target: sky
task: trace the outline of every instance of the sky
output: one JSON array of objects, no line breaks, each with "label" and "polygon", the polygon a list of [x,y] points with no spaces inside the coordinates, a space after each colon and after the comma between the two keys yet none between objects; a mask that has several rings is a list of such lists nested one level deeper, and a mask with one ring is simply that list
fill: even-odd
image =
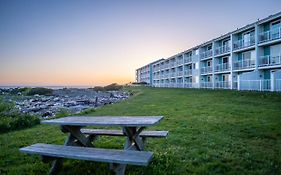
[{"label": "sky", "polygon": [[121,84],[135,81],[135,69],[161,58],[167,58],[192,47],[253,22],[281,11],[281,0],[237,0],[233,1],[221,0],[88,0],[0,0],[0,86],[26,86],[89,86],[104,85],[112,83],[117,83]]}]

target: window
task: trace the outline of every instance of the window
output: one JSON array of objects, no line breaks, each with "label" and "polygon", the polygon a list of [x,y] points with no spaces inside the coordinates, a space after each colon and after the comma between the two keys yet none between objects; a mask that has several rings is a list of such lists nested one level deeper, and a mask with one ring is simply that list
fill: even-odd
[{"label": "window", "polygon": [[199,55],[199,49],[196,49],[195,51],[195,55]]}]

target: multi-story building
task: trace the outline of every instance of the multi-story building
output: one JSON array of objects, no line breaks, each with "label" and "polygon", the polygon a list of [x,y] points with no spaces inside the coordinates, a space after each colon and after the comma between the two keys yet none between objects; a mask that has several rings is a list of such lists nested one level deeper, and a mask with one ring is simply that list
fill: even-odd
[{"label": "multi-story building", "polygon": [[225,89],[249,90],[272,91],[281,91],[281,11],[264,19],[260,20],[229,33],[184,51],[166,59],[162,59],[147,65],[137,70],[137,82],[147,82],[154,87],[198,88]]},{"label": "multi-story building", "polygon": [[160,59],[156,61],[146,65],[136,70],[136,82],[142,83],[146,83],[151,86],[153,86],[153,79],[157,79],[158,77],[157,75],[153,74],[153,70],[155,70],[158,68],[154,66],[157,62],[164,60],[165,59]]}]

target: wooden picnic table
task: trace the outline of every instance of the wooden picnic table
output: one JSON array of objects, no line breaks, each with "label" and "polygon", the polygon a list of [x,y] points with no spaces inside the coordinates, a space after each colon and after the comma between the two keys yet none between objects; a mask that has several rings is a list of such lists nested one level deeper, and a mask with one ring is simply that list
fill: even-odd
[{"label": "wooden picnic table", "polygon": [[[126,142],[124,146],[124,150],[144,151],[144,139],[141,138],[140,134],[146,127],[153,126],[159,123],[163,118],[163,116],[125,116],[127,117],[121,116],[94,116],[96,117],[88,116],[71,116],[69,117],[59,118],[57,119],[47,120],[40,122],[43,124],[57,125],[61,126],[61,130],[65,133],[69,133],[69,135],[65,142],[64,146],[73,146],[94,147],[91,141],[95,140],[95,135],[90,135],[88,136],[81,132],[81,128],[88,126],[95,126],[118,127],[122,127],[123,135],[127,137]],[[126,166],[126,164],[117,164],[112,163],[109,167],[117,173],[115,174],[124,174]],[[58,171],[57,170],[61,168],[62,164],[62,159],[55,159],[53,163],[52,167],[50,171],[50,175]]]}]

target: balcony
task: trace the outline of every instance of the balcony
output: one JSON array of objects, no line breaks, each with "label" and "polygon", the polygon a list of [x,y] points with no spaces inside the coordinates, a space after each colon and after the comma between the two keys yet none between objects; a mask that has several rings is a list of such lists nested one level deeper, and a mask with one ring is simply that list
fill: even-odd
[{"label": "balcony", "polygon": [[175,61],[170,63],[170,67],[175,67],[176,66],[176,62]]},{"label": "balcony", "polygon": [[259,43],[262,43],[274,40],[280,39],[281,37],[281,27],[277,28],[275,28],[268,31],[263,32],[259,34]]},{"label": "balcony", "polygon": [[230,46],[226,45],[224,45],[215,49],[215,53],[213,54],[218,55],[230,52]]},{"label": "balcony", "polygon": [[279,55],[275,56],[265,55],[267,56],[261,56],[259,60],[259,67],[270,66],[280,65],[281,63],[281,52]]},{"label": "balcony", "polygon": [[192,88],[192,83],[190,82],[185,82],[184,84],[184,88]]},{"label": "balcony", "polygon": [[227,81],[217,81],[219,82],[215,82],[215,88],[222,89],[230,89],[231,88],[230,84],[231,86],[231,82]]},{"label": "balcony", "polygon": [[250,69],[255,67],[255,60],[243,60],[235,62],[233,64],[233,69],[235,70]]},{"label": "balcony", "polygon": [[234,42],[233,47],[234,50],[242,49],[248,47],[253,46],[255,43],[255,38],[254,36],[250,36],[250,38],[246,40],[245,39],[239,40]]},{"label": "balcony", "polygon": [[175,77],[176,76],[176,72],[171,72],[170,75],[170,77]]},{"label": "balcony", "polygon": [[200,58],[203,59],[207,58],[212,57],[212,50],[208,50],[206,51],[201,53]]},{"label": "balcony", "polygon": [[201,74],[213,73],[212,72],[212,67],[210,66],[206,67],[202,67],[201,70]]},{"label": "balcony", "polygon": [[177,71],[177,76],[183,76],[183,71]]},{"label": "balcony", "polygon": [[211,82],[201,82],[200,85],[201,88],[212,88],[213,87],[213,83]]},{"label": "balcony", "polygon": [[183,83],[176,83],[176,87],[179,88],[183,88]]},{"label": "balcony", "polygon": [[219,64],[215,66],[215,70],[213,71],[217,72],[221,72],[228,71],[230,70],[230,66],[229,63],[221,63],[223,64]]},{"label": "balcony", "polygon": [[185,57],[184,59],[184,63],[191,63],[192,61],[192,57]]},{"label": "balcony", "polygon": [[184,75],[187,76],[193,75],[192,74],[192,69],[188,69],[184,71]]},{"label": "balcony", "polygon": [[179,59],[181,60],[177,60],[177,65],[182,65],[183,63],[183,59]]}]

